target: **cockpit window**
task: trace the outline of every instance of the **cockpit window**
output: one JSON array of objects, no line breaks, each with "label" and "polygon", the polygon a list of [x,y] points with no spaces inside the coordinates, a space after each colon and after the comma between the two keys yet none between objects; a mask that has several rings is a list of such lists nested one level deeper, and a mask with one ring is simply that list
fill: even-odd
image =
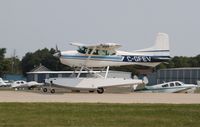
[{"label": "cockpit window", "polygon": [[80,53],[85,54],[87,50],[87,48],[85,47],[79,47],[79,49],[77,51]]},{"label": "cockpit window", "polygon": [[161,86],[163,87],[168,87],[168,84],[164,84],[164,85]]},{"label": "cockpit window", "polygon": [[174,83],[177,85],[175,86],[180,86],[182,85],[178,82]]},{"label": "cockpit window", "polygon": [[[108,55],[115,55],[116,53],[116,51],[114,50],[109,50],[98,49],[94,50],[92,54],[95,55],[99,55],[103,56]],[[85,53],[90,54],[91,54],[91,53],[93,49],[90,48],[90,49],[86,47],[80,47],[77,51],[82,54],[87,54]]]},{"label": "cockpit window", "polygon": [[174,83],[170,83],[170,87],[174,87]]}]

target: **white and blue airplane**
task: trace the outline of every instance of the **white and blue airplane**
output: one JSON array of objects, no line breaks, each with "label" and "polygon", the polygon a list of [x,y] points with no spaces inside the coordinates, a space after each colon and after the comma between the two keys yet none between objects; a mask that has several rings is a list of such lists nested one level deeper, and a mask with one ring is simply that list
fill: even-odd
[{"label": "white and blue airplane", "polygon": [[[121,45],[114,43],[106,43],[90,45],[86,45],[78,43],[71,43],[71,45],[78,47],[78,50],[64,51],[61,52],[57,50],[58,52],[53,56],[57,56],[60,59],[61,63],[69,66],[74,67],[81,68],[76,78],[54,78],[46,79],[44,83],[53,84],[61,87],[68,88],[74,90],[78,90],[82,89],[92,91],[96,90],[99,94],[104,92],[104,88],[116,86],[137,85],[143,83],[142,80],[136,79],[111,78],[107,78],[110,65],[111,66],[134,65],[150,66],[154,67],[162,62],[166,62],[170,59],[169,38],[166,33],[158,33],[155,44],[151,47],[146,49],[138,50],[133,52],[129,52],[117,50]],[[100,78],[80,78],[82,70],[86,70],[94,74],[93,67],[97,68],[103,67],[107,67],[105,76],[98,75]],[[54,93],[56,89],[50,89],[51,92]],[[46,92],[48,88],[44,88],[43,91]]]},{"label": "white and blue airplane", "polygon": [[135,52],[129,52],[117,50],[115,50],[122,46],[121,45],[114,43],[95,44],[93,45],[86,45],[78,43],[71,43],[71,45],[77,46],[79,50],[65,51],[59,52],[54,55],[57,56],[60,58],[61,63],[73,67],[80,67],[84,66],[89,67],[101,67],[112,66],[133,65],[138,65],[155,67],[156,66],[162,62],[168,61],[170,58],[169,38],[167,34],[165,33],[158,33],[157,36],[155,44],[152,47],[144,49],[133,51]]}]

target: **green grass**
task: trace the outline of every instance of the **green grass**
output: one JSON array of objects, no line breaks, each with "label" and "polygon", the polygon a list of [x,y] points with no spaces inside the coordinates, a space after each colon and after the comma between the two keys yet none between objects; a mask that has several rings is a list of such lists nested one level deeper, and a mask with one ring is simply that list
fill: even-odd
[{"label": "green grass", "polygon": [[193,92],[197,93],[200,93],[200,88],[198,88]]},{"label": "green grass", "polygon": [[86,104],[80,103],[73,104],[65,103],[0,103],[0,127],[200,127],[200,105],[177,105],[155,104]]}]

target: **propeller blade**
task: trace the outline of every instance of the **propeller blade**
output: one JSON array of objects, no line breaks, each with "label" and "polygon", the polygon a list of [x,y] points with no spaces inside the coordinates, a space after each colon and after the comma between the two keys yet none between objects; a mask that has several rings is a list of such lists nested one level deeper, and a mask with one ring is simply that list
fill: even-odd
[{"label": "propeller blade", "polygon": [[56,45],[56,52],[60,52],[59,51],[57,44]]},{"label": "propeller blade", "polygon": [[55,54],[54,52],[53,56],[58,57],[62,56],[61,55],[61,52],[58,48],[57,44],[56,43]]}]

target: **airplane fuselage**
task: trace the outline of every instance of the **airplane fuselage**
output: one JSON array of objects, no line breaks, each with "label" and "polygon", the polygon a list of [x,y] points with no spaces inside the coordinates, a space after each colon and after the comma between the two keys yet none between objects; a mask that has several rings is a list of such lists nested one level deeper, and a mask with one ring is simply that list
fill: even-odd
[{"label": "airplane fuselage", "polygon": [[155,55],[158,53],[154,52],[148,53],[141,52],[143,53],[138,52],[134,53],[121,51],[117,51],[115,55],[88,55],[79,53],[75,50],[76,51],[69,51],[61,52],[61,56],[60,59],[61,63],[65,64],[65,65],[78,67],[82,66],[93,67],[98,67],[113,66],[132,65],[153,66],[151,67],[153,67],[157,65],[162,62],[168,61],[170,58],[168,54],[164,55],[163,54],[165,54],[165,51],[163,51],[163,52],[162,56],[160,55]]},{"label": "airplane fuselage", "polygon": [[183,82],[177,81],[171,81],[173,82],[169,82],[155,85],[151,86],[145,86],[145,91],[157,92],[161,92],[172,93],[185,92],[189,90],[197,87],[197,85],[191,84],[184,84]]}]

